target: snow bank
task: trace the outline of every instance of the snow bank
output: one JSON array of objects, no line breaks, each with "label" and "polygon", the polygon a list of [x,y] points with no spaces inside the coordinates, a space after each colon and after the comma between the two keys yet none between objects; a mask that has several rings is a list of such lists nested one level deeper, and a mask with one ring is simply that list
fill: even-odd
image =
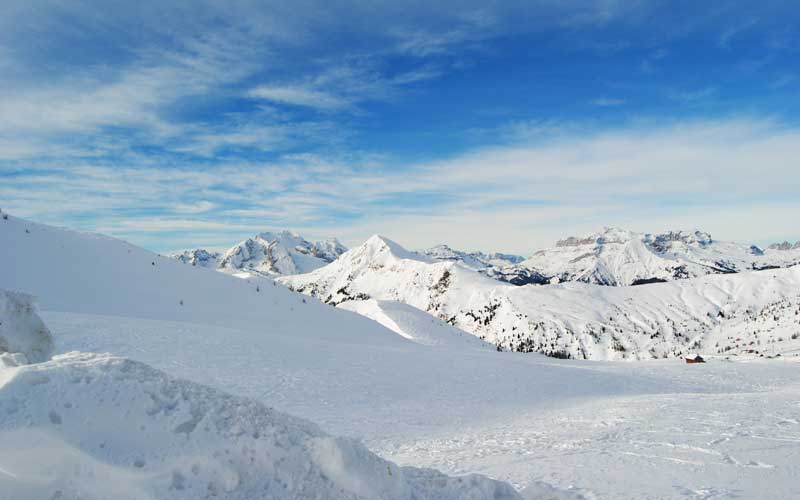
[{"label": "snow bank", "polygon": [[[53,351],[53,342],[52,337],[48,329],[37,314],[32,296],[22,293],[0,290],[0,355],[4,354],[3,359],[5,364],[17,364],[25,362],[40,362],[49,359]],[[25,358],[19,357],[20,353]]]},{"label": "snow bank", "polygon": [[73,499],[192,499],[213,497],[231,499],[435,499],[440,500],[521,499],[511,486],[479,476],[448,477],[432,470],[400,467],[375,455],[355,441],[326,436],[316,425],[278,412],[249,399],[236,397],[190,382],[174,379],[144,364],[113,356],[72,352],[39,364],[0,369],[0,496],[19,500],[48,498]]}]

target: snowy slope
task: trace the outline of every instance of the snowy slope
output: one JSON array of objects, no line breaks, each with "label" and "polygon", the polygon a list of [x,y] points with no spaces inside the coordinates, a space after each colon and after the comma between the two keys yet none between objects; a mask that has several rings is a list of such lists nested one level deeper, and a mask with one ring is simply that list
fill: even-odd
[{"label": "snowy slope", "polygon": [[521,264],[555,282],[574,281],[613,286],[628,285],[659,281],[663,281],[776,267],[786,267],[800,263],[800,254],[764,252],[757,247],[713,240],[709,234],[698,231],[680,231],[653,235],[606,227],[603,231],[584,237],[572,237],[559,241],[554,248],[538,251]]},{"label": "snowy slope", "polygon": [[385,238],[374,236],[361,246],[344,254],[332,264],[308,274],[281,278],[282,282],[294,289],[335,305],[355,300],[388,300],[406,303],[490,342],[511,350],[541,352],[552,356],[594,359],[651,358],[680,356],[691,352],[741,354],[775,354],[800,348],[796,333],[800,319],[800,268],[731,274],[634,287],[602,287],[580,283],[559,285],[516,287],[496,282],[453,262],[431,262],[420,259]]},{"label": "snowy slope", "polygon": [[288,231],[275,232],[264,232],[235,245],[223,253],[211,252],[201,249],[184,251],[171,256],[178,260],[191,265],[215,269],[231,274],[244,275],[261,275],[266,276],[295,274],[309,272],[335,260],[346,249],[336,238],[312,243],[306,240],[299,235]]},{"label": "snowy slope", "polygon": [[[257,402],[170,377],[144,364],[110,355],[73,352],[27,364],[42,352],[10,352],[26,356],[10,358],[7,353],[0,353],[0,492],[0,498],[20,500],[49,498],[70,499],[180,499],[220,497],[230,499],[431,499],[521,499],[511,486],[476,475],[451,479],[437,472],[399,466],[381,459],[354,440],[331,438],[312,423],[277,412]],[[11,347],[26,351],[50,339],[48,330],[34,310],[31,297],[0,290],[2,340],[15,339]]]},{"label": "snowy slope", "polygon": [[485,342],[434,317],[416,308],[400,302],[392,301],[381,301],[369,299],[348,301],[338,304],[340,308],[360,314],[377,322],[411,341],[426,345],[453,348],[471,347],[476,348],[494,348],[494,346]]},{"label": "snowy slope", "polygon": [[0,287],[36,294],[42,310],[60,311],[215,324],[229,327],[257,325],[259,329],[296,335],[299,328],[303,334],[344,342],[391,343],[406,342],[393,332],[357,315],[325,306],[313,300],[307,300],[266,278],[237,279],[225,274],[185,265],[175,259],[159,256],[120,240],[94,234],[86,234],[34,223],[13,217],[0,220]]}]

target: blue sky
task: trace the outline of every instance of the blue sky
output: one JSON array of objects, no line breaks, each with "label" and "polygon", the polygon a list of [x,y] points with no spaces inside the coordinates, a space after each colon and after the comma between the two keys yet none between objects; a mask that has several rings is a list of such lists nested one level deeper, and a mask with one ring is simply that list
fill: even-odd
[{"label": "blue sky", "polygon": [[721,238],[764,244],[777,239],[800,239],[800,164],[800,15],[792,2],[577,1],[543,2],[300,2],[26,1],[6,0],[0,8],[0,208],[33,220],[114,235],[160,252],[196,246],[225,247],[260,230],[290,228],[310,237],[337,236],[350,246],[378,232],[416,249],[445,241],[461,248],[530,253],[558,238],[611,225],[652,232],[676,228],[702,228]]}]

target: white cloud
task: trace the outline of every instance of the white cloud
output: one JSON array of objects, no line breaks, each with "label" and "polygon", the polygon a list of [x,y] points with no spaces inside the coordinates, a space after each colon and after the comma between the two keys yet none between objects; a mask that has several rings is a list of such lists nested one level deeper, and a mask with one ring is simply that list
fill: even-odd
[{"label": "white cloud", "polygon": [[623,105],[626,101],[624,99],[614,98],[609,98],[599,98],[592,100],[592,104],[596,106],[603,107],[614,107]]},{"label": "white cloud", "polygon": [[320,91],[296,86],[274,86],[262,85],[251,90],[247,93],[250,97],[262,99],[282,104],[307,107],[324,110],[340,110],[349,107],[350,103],[344,98]]},{"label": "white cloud", "polygon": [[632,128],[576,135],[569,129],[548,140],[479,149],[444,160],[391,169],[373,157],[324,161],[315,155],[298,155],[276,163],[219,165],[213,168],[138,168],[89,165],[19,172],[0,183],[0,195],[5,209],[45,221],[96,220],[93,226],[139,242],[164,245],[150,235],[181,231],[182,242],[195,233],[199,244],[229,233],[232,242],[254,230],[289,227],[311,235],[337,235],[352,246],[377,231],[412,247],[424,247],[445,241],[464,247],[527,253],[568,234],[592,231],[606,225],[621,225],[644,231],[699,227],[721,238],[765,243],[775,235],[789,236],[797,232],[796,215],[800,209],[796,194],[800,189],[795,158],[800,157],[800,131],[768,120],[735,119]]}]

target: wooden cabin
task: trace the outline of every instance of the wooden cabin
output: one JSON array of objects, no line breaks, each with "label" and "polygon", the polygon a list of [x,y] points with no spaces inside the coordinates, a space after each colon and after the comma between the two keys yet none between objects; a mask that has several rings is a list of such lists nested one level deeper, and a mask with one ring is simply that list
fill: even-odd
[{"label": "wooden cabin", "polygon": [[705,360],[698,354],[693,357],[686,357],[685,360],[687,364],[701,363],[705,363]]}]

